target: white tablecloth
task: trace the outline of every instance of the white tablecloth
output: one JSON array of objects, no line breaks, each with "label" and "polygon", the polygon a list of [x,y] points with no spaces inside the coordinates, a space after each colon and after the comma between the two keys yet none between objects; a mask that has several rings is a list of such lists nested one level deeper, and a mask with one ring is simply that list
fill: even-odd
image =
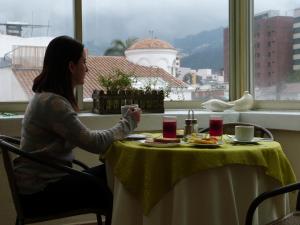
[{"label": "white tablecloth", "polygon": [[[114,198],[112,225],[244,225],[247,210],[251,201],[261,193],[279,186],[279,182],[268,176],[264,172],[263,168],[251,166],[231,165],[199,172],[182,180],[170,191],[169,191],[151,211],[148,216],[144,216],[142,209],[139,203],[124,187],[117,178],[112,176],[108,165],[108,176],[110,181],[110,185],[113,190]],[[284,214],[289,211],[289,198],[285,196],[281,196],[274,199],[265,201],[259,209],[254,220],[254,224],[264,224],[273,219]]]}]

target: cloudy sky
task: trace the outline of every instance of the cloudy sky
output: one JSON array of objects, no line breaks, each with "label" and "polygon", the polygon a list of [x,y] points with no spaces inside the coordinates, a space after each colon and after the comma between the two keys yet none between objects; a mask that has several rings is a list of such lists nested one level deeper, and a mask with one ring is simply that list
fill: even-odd
[{"label": "cloudy sky", "polygon": [[[136,37],[143,38],[152,36],[171,41],[175,39],[198,33],[204,30],[209,30],[228,26],[228,0],[133,0],[83,0],[83,9],[84,39],[102,45],[110,43],[112,39],[125,39],[129,37]],[[0,23],[8,21],[19,21],[40,24],[50,25],[49,29],[40,30],[41,35],[51,35],[72,34],[72,0],[28,0],[24,1],[18,0],[0,0]],[[300,7],[300,0],[255,0],[255,13],[270,9],[275,10],[280,10],[282,15],[292,15],[294,8]]]}]

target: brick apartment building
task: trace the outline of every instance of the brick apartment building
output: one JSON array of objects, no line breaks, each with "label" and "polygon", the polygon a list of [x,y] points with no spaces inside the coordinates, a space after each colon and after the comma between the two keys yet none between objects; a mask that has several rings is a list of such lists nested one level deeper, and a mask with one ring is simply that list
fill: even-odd
[{"label": "brick apartment building", "polygon": [[[275,11],[268,11],[257,15],[256,14],[254,21],[253,39],[254,51],[254,56],[255,70],[254,68],[255,84],[256,87],[268,87],[279,84],[282,81],[292,72],[293,68],[293,29],[294,17],[286,16],[279,16],[279,12]],[[228,28],[224,28],[224,69],[225,75],[224,79],[228,82],[229,66],[229,57],[225,57],[229,55],[228,36],[229,38]]]},{"label": "brick apartment building", "polygon": [[293,68],[294,71],[299,71],[300,69],[300,8],[296,8],[298,9],[295,9],[294,14],[295,15],[293,27],[294,30],[293,31]]}]

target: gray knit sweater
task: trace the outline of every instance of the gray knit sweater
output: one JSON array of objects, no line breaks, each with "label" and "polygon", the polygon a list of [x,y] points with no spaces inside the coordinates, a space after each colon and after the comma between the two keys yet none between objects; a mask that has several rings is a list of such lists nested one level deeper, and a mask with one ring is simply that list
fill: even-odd
[{"label": "gray knit sweater", "polygon": [[[22,123],[21,140],[21,149],[43,158],[49,160],[66,165],[70,165],[74,157],[72,150],[76,146],[93,153],[101,154],[106,151],[113,141],[122,139],[138,126],[131,116],[127,116],[110,129],[104,130],[91,130],[81,123],[71,105],[64,97],[51,93],[44,92],[35,94],[28,106]],[[59,173],[56,171],[45,167],[21,157],[14,160],[15,169],[15,173],[17,177],[17,184],[22,194],[31,194],[42,190],[51,182],[58,181],[61,177],[67,175],[64,173]]]}]

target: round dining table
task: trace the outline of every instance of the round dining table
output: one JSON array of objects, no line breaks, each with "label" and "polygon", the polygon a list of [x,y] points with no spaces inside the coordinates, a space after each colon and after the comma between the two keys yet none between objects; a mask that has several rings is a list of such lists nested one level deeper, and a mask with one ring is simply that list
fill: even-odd
[{"label": "round dining table", "polygon": [[[147,145],[142,141],[125,140],[114,142],[106,154],[102,156],[107,164],[108,181],[114,196],[114,201],[112,223],[114,225],[219,225],[244,225],[247,210],[252,200],[261,193],[280,186],[296,182],[295,174],[279,142],[261,140],[254,143],[242,144],[229,142],[224,138],[222,143],[217,145],[197,145],[183,142],[179,144],[162,146]],[[254,220],[255,224],[263,224],[285,214],[289,211],[289,196],[279,196],[273,200],[267,201],[257,210]]]}]

